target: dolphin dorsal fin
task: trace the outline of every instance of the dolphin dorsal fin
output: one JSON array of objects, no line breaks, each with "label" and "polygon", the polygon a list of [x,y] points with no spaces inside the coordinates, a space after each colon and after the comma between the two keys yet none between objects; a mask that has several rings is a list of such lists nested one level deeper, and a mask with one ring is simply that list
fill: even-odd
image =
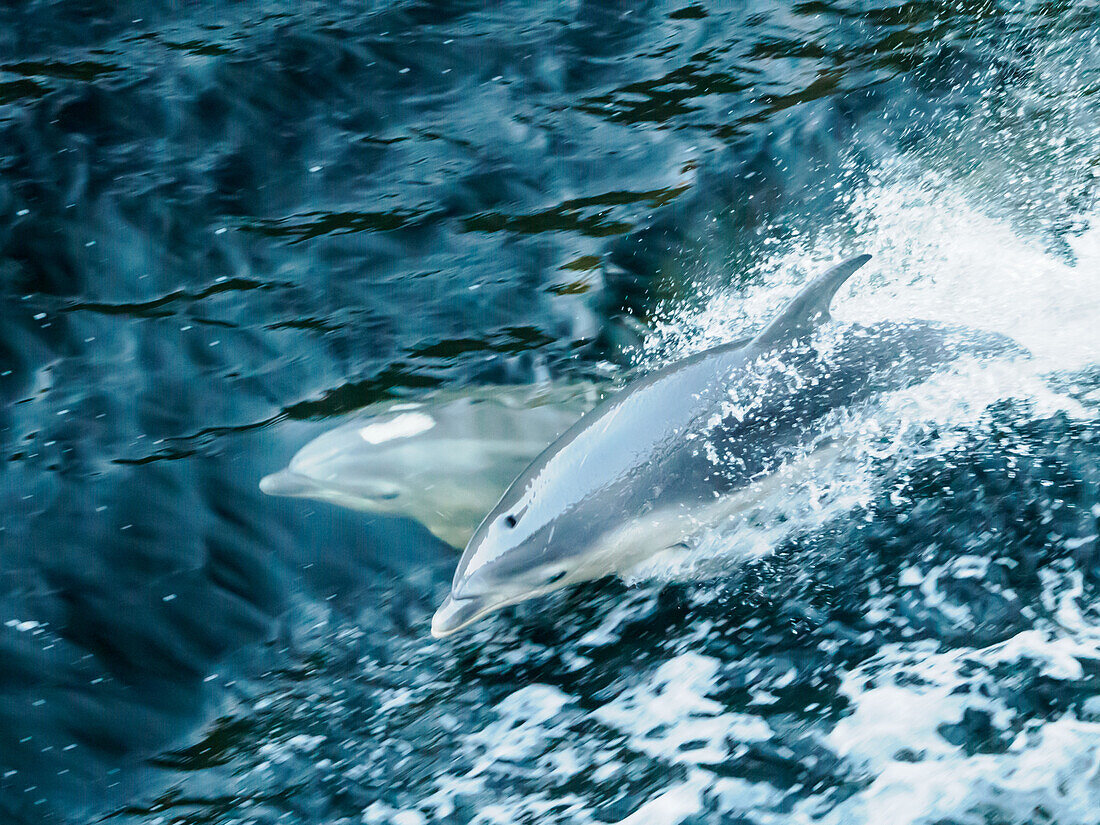
[{"label": "dolphin dorsal fin", "polygon": [[871,256],[864,254],[846,260],[813,279],[753,340],[753,344],[762,348],[769,348],[798,338],[810,332],[818,325],[829,319],[829,306],[833,297],[843,283],[858,269],[870,260]]}]

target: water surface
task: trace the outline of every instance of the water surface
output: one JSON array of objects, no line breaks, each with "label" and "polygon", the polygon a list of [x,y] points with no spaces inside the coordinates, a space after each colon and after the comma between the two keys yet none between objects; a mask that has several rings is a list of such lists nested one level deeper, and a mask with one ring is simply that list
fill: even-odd
[{"label": "water surface", "polygon": [[[499,2],[114,3],[34,1],[0,9],[0,497],[0,819],[17,822],[223,823],[882,822],[1094,823],[1100,804],[1100,554],[1100,314],[1097,207],[1100,50],[1096,4],[1057,2]],[[820,479],[822,515],[782,538],[760,524],[758,558],[698,582],[659,569],[630,587],[607,580],[505,611],[457,640],[429,641],[426,621],[454,567],[455,553],[414,523],[263,496],[256,485],[310,438],[375,401],[470,385],[603,377],[623,369],[611,318],[627,312],[657,329],[634,362],[643,368],[748,330],[825,261],[866,250],[877,260],[837,306],[847,320],[923,317],[966,322],[1012,335],[1035,354],[1026,366],[973,372],[891,400],[855,436],[850,474]]]}]

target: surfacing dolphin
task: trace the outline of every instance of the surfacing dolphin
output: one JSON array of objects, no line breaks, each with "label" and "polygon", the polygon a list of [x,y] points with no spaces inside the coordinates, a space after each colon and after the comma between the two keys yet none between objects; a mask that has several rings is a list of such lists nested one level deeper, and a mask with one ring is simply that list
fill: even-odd
[{"label": "surfacing dolphin", "polygon": [[594,408],[544,450],[513,484],[476,530],[460,559],[449,594],[432,619],[433,636],[447,636],[492,611],[582,581],[628,571],[660,552],[682,546],[685,540],[737,514],[736,496],[776,472],[792,449],[809,442],[827,414],[885,392],[917,384],[959,356],[1019,353],[1019,347],[1003,336],[958,327],[922,322],[842,326],[831,337],[814,334],[829,317],[829,305],[838,288],[871,257],[863,254],[840,264],[810,282],[756,337],[722,345],[678,361],[633,382]]},{"label": "surfacing dolphin", "polygon": [[320,500],[362,511],[411,517],[443,540],[462,548],[488,511],[521,471],[554,439],[597,403],[604,390],[592,383],[577,382],[477,388],[440,392],[419,401],[392,401],[370,406],[354,420],[315,437],[294,455],[287,468],[262,478],[259,486],[264,493]]}]

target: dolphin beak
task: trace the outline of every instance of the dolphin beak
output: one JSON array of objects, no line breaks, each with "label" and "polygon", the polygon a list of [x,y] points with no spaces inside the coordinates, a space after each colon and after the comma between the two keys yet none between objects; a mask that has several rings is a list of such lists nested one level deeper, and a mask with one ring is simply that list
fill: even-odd
[{"label": "dolphin beak", "polygon": [[489,603],[482,599],[477,597],[466,599],[456,599],[452,596],[448,595],[433,616],[431,627],[431,635],[436,638],[444,638],[469,625],[485,614],[502,605]]},{"label": "dolphin beak", "polygon": [[294,496],[303,496],[310,492],[315,486],[309,478],[288,469],[285,469],[263,477],[259,484],[260,490],[269,495]]}]

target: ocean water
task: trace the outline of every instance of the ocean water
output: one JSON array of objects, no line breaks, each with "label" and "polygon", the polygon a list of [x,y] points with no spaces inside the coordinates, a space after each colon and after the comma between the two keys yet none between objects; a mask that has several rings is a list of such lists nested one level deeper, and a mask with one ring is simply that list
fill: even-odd
[{"label": "ocean water", "polygon": [[[655,823],[1097,824],[1100,819],[1100,8],[1093,2],[440,2],[28,2],[0,8],[0,821],[18,823]],[[261,494],[257,485],[308,441],[373,402],[488,384],[601,379],[648,368],[751,330],[824,264],[861,251],[875,255],[836,302],[838,322],[920,318],[963,323],[1014,337],[1030,357],[971,363],[831,421],[834,460],[783,476],[746,527],[714,533],[689,559],[655,563],[629,582],[602,580],[508,609],[443,642],[426,634],[458,555],[416,522]],[[653,329],[643,345],[623,348],[621,315]]]}]

